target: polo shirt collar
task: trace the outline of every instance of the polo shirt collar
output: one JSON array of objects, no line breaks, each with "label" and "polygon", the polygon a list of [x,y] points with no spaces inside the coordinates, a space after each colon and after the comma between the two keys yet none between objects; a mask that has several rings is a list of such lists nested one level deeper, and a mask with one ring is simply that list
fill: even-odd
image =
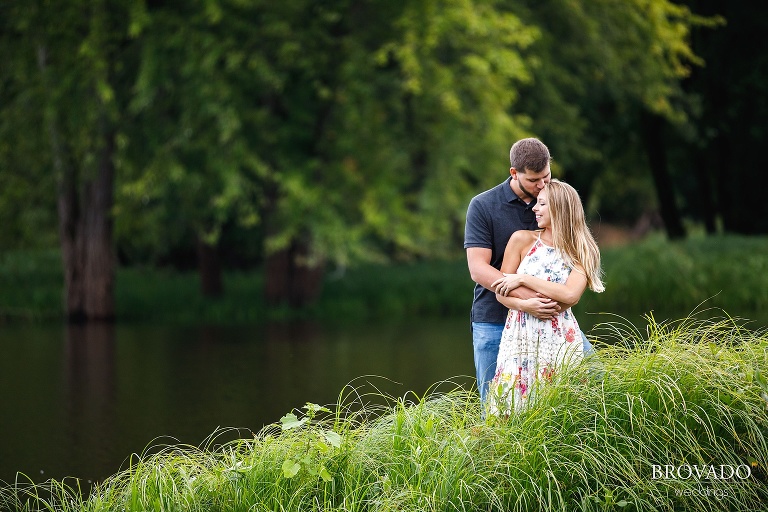
[{"label": "polo shirt collar", "polygon": [[[521,201],[524,205],[532,207],[532,204],[524,202],[519,196],[515,194],[511,187],[511,183],[512,177],[510,176],[504,183],[502,187],[502,191],[503,195],[505,201],[509,203],[513,202],[517,200]],[[535,201],[532,202],[535,203]]]}]

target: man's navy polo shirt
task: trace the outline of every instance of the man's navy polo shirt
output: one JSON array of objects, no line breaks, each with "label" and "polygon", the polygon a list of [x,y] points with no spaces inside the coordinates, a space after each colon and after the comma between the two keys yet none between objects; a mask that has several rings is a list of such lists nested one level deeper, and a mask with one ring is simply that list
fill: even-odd
[{"label": "man's navy polo shirt", "polygon": [[[491,249],[492,253],[490,264],[496,269],[500,269],[508,240],[516,230],[534,230],[538,228],[532,209],[536,201],[527,204],[513,192],[510,186],[511,176],[503,183],[474,197],[468,206],[465,229],[464,249],[475,247]],[[505,323],[508,309],[496,300],[495,293],[477,284],[474,289],[474,297],[471,313],[471,322]]]}]

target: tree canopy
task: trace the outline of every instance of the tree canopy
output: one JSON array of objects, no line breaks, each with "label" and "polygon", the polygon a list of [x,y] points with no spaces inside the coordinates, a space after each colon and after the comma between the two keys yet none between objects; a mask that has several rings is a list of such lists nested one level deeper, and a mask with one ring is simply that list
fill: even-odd
[{"label": "tree canopy", "polygon": [[[110,293],[114,250],[124,264],[178,262],[180,248],[193,247],[209,293],[220,293],[216,256],[240,252],[267,269],[267,292],[298,305],[311,298],[313,285],[327,264],[346,266],[362,260],[382,261],[439,257],[460,253],[466,204],[472,196],[506,177],[508,148],[518,137],[539,136],[553,149],[555,172],[577,186],[588,204],[602,208],[608,219],[627,220],[656,204],[670,224],[678,207],[696,216],[700,210],[688,208],[686,187],[664,188],[678,173],[681,151],[667,146],[702,146],[709,135],[696,129],[704,85],[691,70],[704,65],[690,35],[717,33],[717,12],[663,0],[591,1],[407,0],[403,2],[198,0],[179,4],[117,0],[70,2],[15,2],[0,7],[0,55],[7,64],[0,80],[0,185],[0,210],[14,226],[0,238],[4,248],[52,243],[56,210],[59,236],[72,284],[84,275],[103,273],[95,283],[81,285],[101,289],[101,300]],[[620,211],[629,202],[609,200],[618,193],[645,194],[634,211]],[[717,46],[698,46],[711,55]]]}]

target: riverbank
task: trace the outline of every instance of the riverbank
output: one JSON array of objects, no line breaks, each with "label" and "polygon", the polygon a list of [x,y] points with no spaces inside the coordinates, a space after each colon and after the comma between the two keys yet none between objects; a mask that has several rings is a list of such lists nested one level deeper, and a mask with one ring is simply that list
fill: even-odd
[{"label": "riverbank", "polygon": [[565,510],[759,510],[768,498],[768,335],[745,329],[733,322],[684,319],[670,323],[651,323],[647,335],[620,324],[605,329],[599,362],[562,372],[527,410],[508,418],[481,420],[476,393],[445,383],[423,396],[390,397],[384,406],[370,406],[367,399],[348,388],[335,408],[309,404],[286,415],[251,438],[216,444],[215,435],[202,447],[168,446],[132,460],[132,466],[97,485],[88,497],[79,497],[75,480],[4,487],[0,493],[0,506],[13,510],[44,510],[68,512],[171,510],[200,511],[277,510],[370,511],[391,510],[544,511]]},{"label": "riverbank", "polygon": [[[464,259],[385,265],[367,265],[346,269],[329,269],[317,304],[298,310],[266,306],[262,298],[263,278],[260,270],[245,272],[226,272],[224,276],[225,295],[214,299],[201,297],[197,274],[160,269],[120,268],[117,273],[116,300],[118,320],[122,322],[241,324],[298,318],[364,322],[368,320],[398,317],[468,315],[473,287]],[[746,237],[734,236],[694,237],[684,241],[669,243],[662,236],[654,235],[637,242],[602,249],[606,289],[601,295],[587,291],[574,309],[577,315],[583,312],[644,313],[652,310],[688,313],[702,304],[706,308],[718,308],[749,318],[768,309],[768,237]],[[57,251],[0,254],[0,322],[62,322],[62,275]]]}]

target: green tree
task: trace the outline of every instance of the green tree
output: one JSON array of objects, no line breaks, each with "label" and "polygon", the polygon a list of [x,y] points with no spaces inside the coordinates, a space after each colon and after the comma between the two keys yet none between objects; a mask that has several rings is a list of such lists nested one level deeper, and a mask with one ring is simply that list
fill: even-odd
[{"label": "green tree", "polygon": [[[35,94],[27,90],[9,90],[14,85],[11,81],[0,78],[0,98],[14,99],[0,105],[0,217],[4,226],[0,231],[0,251],[34,248],[50,249],[58,245],[56,211],[54,195],[55,186],[51,175],[42,171],[39,166],[39,139],[35,138],[42,120],[31,114],[28,103],[36,101]],[[0,55],[0,61],[11,62],[10,58]],[[24,133],[26,137],[16,137],[17,133]]]},{"label": "green tree", "polygon": [[717,20],[700,17],[687,7],[664,0],[635,0],[627,2],[547,0],[543,2],[526,2],[521,16],[529,22],[542,28],[543,37],[530,49],[536,54],[537,64],[533,69],[534,79],[530,87],[523,90],[520,105],[537,118],[536,130],[552,148],[556,160],[566,179],[578,188],[587,203],[591,200],[595,185],[605,173],[650,175],[656,191],[656,201],[669,235],[674,238],[683,236],[684,232],[667,155],[667,145],[662,137],[665,125],[683,126],[690,117],[689,101],[680,85],[694,66],[702,64],[689,45],[691,27],[710,26]]},{"label": "green tree", "polygon": [[259,147],[255,140],[265,127],[258,122],[264,118],[263,109],[254,98],[269,78],[259,48],[259,29],[253,24],[256,3],[224,2],[190,2],[182,6],[159,6],[143,13],[141,19],[140,59],[134,94],[128,107],[132,118],[122,138],[126,154],[123,178],[118,190],[118,205],[121,218],[118,230],[123,240],[139,239],[132,247],[143,246],[150,251],[162,251],[183,236],[192,236],[196,244],[202,291],[205,295],[219,295],[223,290],[217,250],[223,227],[231,221],[248,227],[259,223],[259,205],[267,170],[258,153]]},{"label": "green tree", "polygon": [[7,59],[4,93],[9,94],[4,109],[14,120],[23,112],[38,123],[37,130],[25,123],[26,130],[14,133],[7,143],[14,147],[14,156],[7,161],[12,165],[25,164],[32,176],[55,175],[59,233],[66,288],[65,312],[70,320],[110,320],[114,315],[114,282],[115,260],[112,233],[113,186],[116,157],[116,138],[126,91],[122,75],[130,69],[131,43],[130,26],[132,2],[108,1],[70,2],[15,2],[5,6],[0,44]]},{"label": "green tree", "polygon": [[382,260],[444,255],[457,250],[467,200],[478,185],[498,182],[505,172],[498,165],[503,162],[511,140],[529,133],[530,120],[512,115],[516,86],[529,77],[520,50],[536,38],[536,30],[523,27],[515,16],[500,12],[500,1],[438,0],[403,2],[335,3],[333,7],[310,5],[287,24],[302,27],[295,39],[280,46],[284,58],[274,63],[286,85],[271,103],[279,122],[271,150],[264,152],[277,178],[266,215],[268,263],[267,293],[280,300],[279,290],[289,290],[289,303],[302,304],[304,282],[296,268],[320,269],[329,261],[338,265],[365,258]]},{"label": "green tree", "polygon": [[[314,1],[310,0],[199,0],[177,5],[119,0],[3,4],[0,54],[9,59],[1,84],[3,114],[0,154],[3,166],[28,167],[32,176],[55,176],[61,246],[67,283],[67,315],[72,319],[107,319],[113,316],[114,257],[113,218],[122,250],[156,260],[188,236],[197,244],[204,293],[222,293],[216,254],[223,230],[232,225],[251,230],[264,244],[267,300],[304,305],[316,296],[327,264],[343,266],[362,260],[401,260],[459,253],[466,205],[471,195],[500,181],[506,173],[506,153],[513,140],[536,133],[553,146],[559,170],[587,196],[602,172],[631,172],[652,167],[663,184],[665,161],[652,123],[662,118],[680,124],[689,110],[678,83],[696,60],[687,42],[689,27],[704,22],[687,9],[665,0],[506,2],[499,0]],[[10,212],[21,197],[6,195],[0,201]],[[674,200],[659,195],[660,204],[675,206]]]}]

